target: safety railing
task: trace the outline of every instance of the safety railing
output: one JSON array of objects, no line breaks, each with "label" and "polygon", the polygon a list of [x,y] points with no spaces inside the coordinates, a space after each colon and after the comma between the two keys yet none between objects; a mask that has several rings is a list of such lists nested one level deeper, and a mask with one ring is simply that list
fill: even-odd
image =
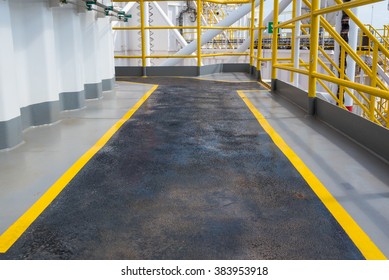
[{"label": "safety railing", "polygon": [[[345,100],[355,106],[360,107],[361,115],[380,125],[389,127],[389,109],[388,105],[389,91],[387,83],[381,79],[378,74],[378,66],[389,58],[389,52],[382,40],[367,27],[360,22],[349,9],[378,1],[357,0],[344,3],[340,0],[335,0],[335,5],[321,9],[318,0],[301,0],[311,10],[303,15],[296,15],[297,9],[296,4],[298,0],[293,0],[293,19],[274,25],[272,45],[272,66],[271,79],[277,79],[278,71],[290,71],[291,83],[296,75],[306,75],[308,82],[308,98],[316,97],[318,83],[327,92],[339,107],[351,110],[349,104],[345,104]],[[370,63],[363,59],[357,51],[352,48],[322,15],[343,10],[369,40]],[[309,52],[309,59],[305,61],[293,55],[295,47],[292,43],[290,61],[283,62],[278,59],[278,32],[279,28],[288,28],[292,30],[292,36],[295,42],[297,31],[301,29],[302,35],[308,35],[310,39]],[[319,35],[320,27],[329,34],[339,46],[339,61],[335,61],[319,44]],[[355,80],[355,72],[347,75],[346,67],[348,59],[352,59],[363,77],[358,84]],[[273,22],[278,22],[278,1],[274,1],[274,15]],[[304,25],[300,22],[304,19],[309,19],[310,23]],[[257,58],[258,62],[265,60],[258,55]],[[263,31],[264,27],[260,25],[259,29]]]},{"label": "safety railing", "polygon": [[[147,2],[154,2],[154,0],[139,0],[140,12],[140,25],[136,26],[117,26],[113,27],[113,30],[122,31],[126,30],[128,31],[135,30],[140,31],[140,39],[141,43],[140,50],[140,54],[134,55],[115,55],[115,58],[120,59],[141,59],[141,66],[144,67],[149,66],[147,62],[148,59],[171,58],[197,59],[197,66],[203,65],[203,58],[223,56],[249,56],[253,57],[253,47],[251,48],[251,52],[233,52],[234,48],[232,42],[235,38],[233,34],[238,31],[244,31],[252,33],[254,29],[254,22],[253,20],[250,26],[234,26],[204,25],[203,8],[203,2],[209,2],[226,5],[246,4],[251,3],[254,12],[255,8],[255,0],[210,0],[204,1],[202,0],[190,1],[195,3],[196,13],[196,25],[178,26],[164,26],[148,25],[145,20],[144,9],[144,4]],[[168,29],[183,30],[187,34],[195,34],[194,39],[197,39],[197,48],[196,52],[188,55],[166,54],[150,54],[147,52],[146,35],[146,30],[159,30],[157,29],[170,30]],[[231,51],[223,52],[208,52],[206,45],[203,50],[201,39],[199,40],[204,31],[211,30],[222,30],[225,35],[217,37],[215,42],[221,42],[225,39],[224,44],[231,46],[224,49],[231,49]],[[123,1],[115,0],[111,2],[129,2],[127,1]],[[218,21],[214,17],[213,20]],[[190,40],[185,43],[192,42]]]}]

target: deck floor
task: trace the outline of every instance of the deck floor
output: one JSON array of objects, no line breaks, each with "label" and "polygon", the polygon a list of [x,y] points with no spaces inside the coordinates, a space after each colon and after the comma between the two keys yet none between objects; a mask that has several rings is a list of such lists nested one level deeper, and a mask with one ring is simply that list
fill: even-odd
[{"label": "deck floor", "polygon": [[[207,80],[184,78],[132,78],[131,81],[146,84],[159,84],[158,88],[138,110],[76,176],[56,199],[5,254],[0,254],[0,259],[359,259],[364,258],[351,240],[288,160],[273,142],[238,95],[236,90],[245,90],[248,96],[257,103],[271,102],[271,97],[264,92],[257,83],[238,76],[240,81],[235,84],[229,75],[215,78],[230,80],[226,82],[211,81],[215,76],[208,76]],[[83,118],[87,115],[94,119],[92,112],[77,111],[69,114]],[[15,155],[23,146],[13,151],[0,154],[0,159]],[[116,105],[129,108],[119,101],[115,101]],[[25,200],[25,208],[33,200]],[[288,119],[285,114],[276,120]],[[127,87],[126,83],[119,82],[119,86]],[[148,85],[142,85],[144,90],[149,89]],[[289,114],[301,114],[298,110]],[[306,119],[303,114],[298,120]],[[275,114],[270,110],[266,114]]]}]

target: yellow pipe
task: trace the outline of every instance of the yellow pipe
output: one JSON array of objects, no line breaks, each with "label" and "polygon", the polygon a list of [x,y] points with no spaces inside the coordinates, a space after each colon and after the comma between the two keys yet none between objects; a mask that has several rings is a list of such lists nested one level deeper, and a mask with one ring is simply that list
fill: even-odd
[{"label": "yellow pipe", "polygon": [[[345,60],[346,56],[345,51],[343,47],[341,47],[340,64],[340,68],[339,77],[340,79],[344,79],[345,75]],[[340,85],[339,86],[339,102],[342,107],[344,104],[344,86]]]},{"label": "yellow pipe", "polygon": [[285,70],[294,72],[306,75],[308,76],[309,75],[309,71],[308,70],[298,69],[295,68],[290,66],[286,66],[283,64],[275,64],[274,67],[281,70]]},{"label": "yellow pipe", "polygon": [[247,56],[250,54],[246,53],[234,53],[230,52],[232,53],[218,53],[206,54],[202,54],[202,57],[206,57],[223,56]]},{"label": "yellow pipe", "polygon": [[[295,47],[296,31],[295,24],[297,23],[293,23],[292,35],[291,40],[291,60],[294,66],[295,59],[294,58]],[[296,0],[292,0],[292,18],[295,18],[296,16]],[[293,72],[290,72],[290,82],[293,83],[294,81],[294,76]]]},{"label": "yellow pipe", "polygon": [[250,32],[250,67],[253,66],[253,62],[254,46],[254,32],[255,14],[255,0],[251,0],[251,15]]},{"label": "yellow pipe", "polygon": [[373,95],[377,97],[386,98],[384,99],[389,99],[389,93],[387,90],[383,90],[378,88],[360,84],[345,80],[340,79],[335,77],[331,77],[327,75],[319,73],[313,73],[313,75],[317,78],[325,80],[330,82],[333,83],[339,84],[353,89]]},{"label": "yellow pipe", "polygon": [[259,14],[258,29],[258,35],[257,54],[257,71],[260,71],[260,63],[262,55],[262,44],[263,34],[262,30],[266,28],[267,27],[261,26],[263,25],[264,9],[264,0],[260,0]]},{"label": "yellow pipe", "polygon": [[226,30],[224,29],[235,30],[250,30],[250,27],[242,27],[226,26],[201,26],[202,29],[219,29]]},{"label": "yellow pipe", "polygon": [[[277,78],[276,68],[275,65],[277,62],[278,42],[278,28],[273,26],[272,53],[272,62],[271,79],[273,79],[273,80]],[[277,23],[278,21],[279,6],[279,2],[278,0],[274,0],[273,17],[273,23]]]},{"label": "yellow pipe", "polygon": [[310,47],[309,61],[310,67],[309,66],[308,88],[308,97],[312,98],[316,96],[316,78],[312,74],[317,71],[318,46],[319,36],[319,20],[320,20],[319,16],[313,14],[320,8],[320,0],[312,0],[311,13],[311,25],[310,34],[311,32]]},{"label": "yellow pipe", "polygon": [[201,58],[201,23],[202,5],[202,0],[197,0],[197,66],[200,67],[201,67],[202,63]]},{"label": "yellow pipe", "polygon": [[298,17],[296,17],[292,19],[288,20],[278,24],[276,24],[272,27],[282,28],[280,27],[284,28],[284,26],[288,26],[287,25],[295,23],[297,21],[298,21],[309,18],[312,15],[309,13],[302,15]]},{"label": "yellow pipe", "polygon": [[145,32],[145,28],[144,9],[144,0],[140,0],[139,4],[140,6],[140,11],[141,35],[141,39],[142,45],[141,43],[142,61],[142,67],[146,67],[146,51]]},{"label": "yellow pipe", "polygon": [[[374,74],[371,79],[371,85],[372,87],[376,87],[377,85],[377,77],[376,72],[377,74],[378,53],[378,45],[376,44],[374,44],[373,54],[372,67],[372,73]],[[369,109],[370,107],[370,112],[369,117],[371,121],[374,117],[375,99],[375,97],[371,95],[370,98]]]}]

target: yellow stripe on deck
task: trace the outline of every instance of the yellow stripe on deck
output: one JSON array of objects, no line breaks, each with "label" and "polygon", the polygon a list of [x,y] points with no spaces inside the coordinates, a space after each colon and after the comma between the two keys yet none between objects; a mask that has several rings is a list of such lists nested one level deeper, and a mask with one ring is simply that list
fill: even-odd
[{"label": "yellow stripe on deck", "polygon": [[314,174],[305,164],[300,158],[287,144],[277,132],[272,127],[265,118],[242,91],[237,91],[239,95],[256,118],[259,123],[276,145],[290,161],[296,169],[302,176],[311,188],[342,227],[366,259],[371,260],[386,260],[387,258],[364,231],[332,195]]},{"label": "yellow stripe on deck", "polygon": [[140,100],[119,120],[83,155],[45,192],[29,209],[0,236],[0,253],[6,253],[9,249],[20,237],[28,228],[62,191],[66,186],[76,175],[89,161],[109,140],[120,128],[124,123],[130,119],[133,115],[151,95],[158,87],[158,85],[154,85],[150,90],[146,92]]}]

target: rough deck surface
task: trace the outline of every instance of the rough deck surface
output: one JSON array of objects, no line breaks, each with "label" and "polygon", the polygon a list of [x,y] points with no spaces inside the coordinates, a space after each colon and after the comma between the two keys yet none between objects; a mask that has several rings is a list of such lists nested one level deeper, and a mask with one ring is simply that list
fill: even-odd
[{"label": "rough deck surface", "polygon": [[235,90],[259,89],[258,83],[228,83],[175,78],[131,79],[138,82],[158,84],[159,87],[134,115],[88,163],[69,184],[65,189],[11,248],[7,253],[0,255],[0,259],[363,259],[362,255],[332,216],[283,154],[274,144],[238,95]]}]

